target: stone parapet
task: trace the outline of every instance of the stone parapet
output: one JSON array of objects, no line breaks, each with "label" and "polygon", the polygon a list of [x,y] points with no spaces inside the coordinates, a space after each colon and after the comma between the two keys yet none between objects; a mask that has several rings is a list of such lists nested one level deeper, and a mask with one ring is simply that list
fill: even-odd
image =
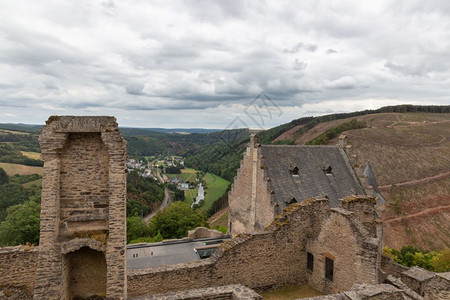
[{"label": "stone parapet", "polygon": [[0,248],[0,287],[12,287],[20,289],[25,289],[28,293],[32,293],[34,289],[34,283],[38,258],[39,252],[39,247],[21,246],[16,246],[14,247],[6,247]]}]

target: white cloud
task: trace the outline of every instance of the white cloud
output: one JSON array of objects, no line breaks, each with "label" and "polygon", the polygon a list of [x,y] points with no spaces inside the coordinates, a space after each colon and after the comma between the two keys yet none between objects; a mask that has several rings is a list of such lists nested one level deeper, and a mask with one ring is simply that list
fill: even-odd
[{"label": "white cloud", "polygon": [[225,127],[233,116],[263,90],[286,112],[280,119],[270,121],[275,125],[318,111],[325,113],[379,107],[387,103],[449,104],[450,78],[450,6],[447,1],[378,1],[374,2],[346,1],[209,1],[64,1],[44,0],[38,1],[0,1],[0,106],[6,121],[41,123],[51,114],[114,114],[128,126],[165,127]]}]

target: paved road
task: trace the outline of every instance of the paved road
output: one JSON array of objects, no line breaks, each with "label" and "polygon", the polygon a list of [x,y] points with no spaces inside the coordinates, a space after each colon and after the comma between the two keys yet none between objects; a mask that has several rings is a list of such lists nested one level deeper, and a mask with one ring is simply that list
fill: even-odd
[{"label": "paved road", "polygon": [[163,202],[156,211],[153,212],[146,215],[145,215],[143,219],[145,223],[148,223],[150,219],[154,217],[157,213],[161,211],[172,203],[172,194],[170,190],[166,187],[165,190],[165,196]]},{"label": "paved road", "polygon": [[[164,199],[162,203],[158,209],[153,212],[148,214],[143,217],[144,223],[148,223],[150,219],[154,217],[157,213],[161,211],[172,203],[172,194],[170,190],[166,187],[165,190],[165,195]],[[164,181],[160,174],[160,172],[159,168],[156,168],[156,176],[161,183],[164,184]],[[152,170],[154,170],[154,163],[157,161],[156,160],[152,161]]]}]

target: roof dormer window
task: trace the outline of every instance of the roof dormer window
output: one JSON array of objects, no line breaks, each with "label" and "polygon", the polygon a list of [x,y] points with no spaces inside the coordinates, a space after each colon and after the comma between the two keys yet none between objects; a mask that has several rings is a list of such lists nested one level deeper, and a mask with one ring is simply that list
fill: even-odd
[{"label": "roof dormer window", "polygon": [[332,169],[331,165],[327,164],[328,165],[324,165],[322,168],[322,169],[326,175],[332,175]]},{"label": "roof dormer window", "polygon": [[297,203],[298,202],[295,197],[292,197],[288,203],[289,204]]},{"label": "roof dormer window", "polygon": [[289,169],[290,174],[296,177],[300,176],[299,175],[299,169],[297,165],[291,165]]}]

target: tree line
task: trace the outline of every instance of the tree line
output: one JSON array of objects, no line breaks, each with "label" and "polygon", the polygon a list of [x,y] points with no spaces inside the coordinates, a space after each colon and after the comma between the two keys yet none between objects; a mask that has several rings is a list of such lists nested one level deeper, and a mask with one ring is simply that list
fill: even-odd
[{"label": "tree line", "polygon": [[383,249],[383,253],[387,256],[391,258],[396,262],[405,266],[410,267],[417,266],[423,268],[427,270],[438,272],[450,272],[450,249],[446,248],[440,251],[441,252],[424,250],[410,246],[404,246],[399,250],[391,248],[385,246]]},{"label": "tree line", "polygon": [[17,149],[15,145],[6,143],[0,143],[0,161],[2,162],[20,164],[31,166],[43,166],[43,161],[34,159],[32,159],[24,155]]},{"label": "tree line", "polygon": [[40,208],[41,186],[33,186],[29,188],[24,188],[21,184],[33,181],[41,177],[38,175],[17,175],[9,177],[4,170],[0,167],[0,246],[9,246],[23,244],[27,243],[38,244],[39,240],[40,212]]}]

